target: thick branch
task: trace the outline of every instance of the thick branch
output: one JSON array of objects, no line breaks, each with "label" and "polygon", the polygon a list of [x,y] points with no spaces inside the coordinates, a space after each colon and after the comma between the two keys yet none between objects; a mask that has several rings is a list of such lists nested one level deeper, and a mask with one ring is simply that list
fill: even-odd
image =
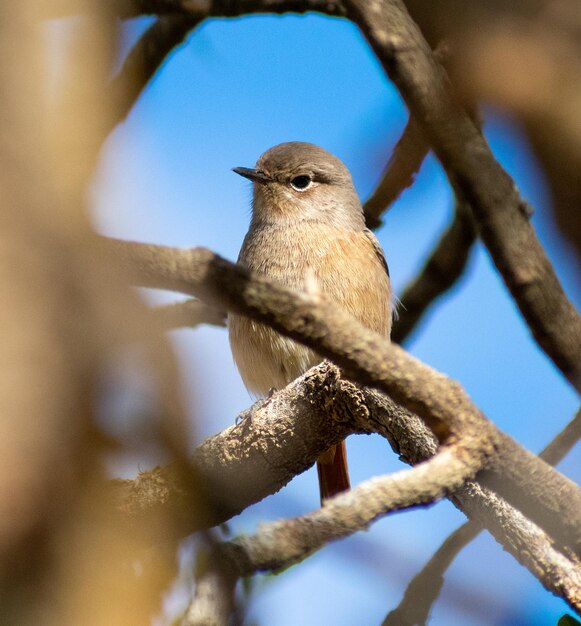
[{"label": "thick branch", "polygon": [[[435,442],[419,418],[396,405],[387,397],[368,389],[361,389],[340,377],[337,368],[326,362],[315,368],[267,401],[257,404],[243,417],[242,426],[233,427],[203,443],[193,456],[194,464],[213,493],[223,494],[225,501],[220,518],[201,520],[196,505],[186,498],[178,483],[170,478],[174,472],[170,469],[160,469],[141,475],[134,490],[125,483],[121,496],[131,493],[131,500],[123,509],[129,511],[135,524],[139,524],[142,514],[147,520],[158,507],[182,510],[176,517],[184,521],[178,532],[187,534],[207,523],[225,522],[227,510],[231,515],[270,492],[274,492],[297,473],[312,464],[320,452],[348,432],[381,432],[407,462],[418,462],[434,454]],[[456,493],[453,499],[454,503],[492,531],[497,540],[517,558],[520,551],[525,551],[524,564],[549,590],[563,594],[572,603],[578,586],[575,581],[576,561],[569,561],[556,551],[543,533],[488,490],[473,485]],[[251,559],[256,566],[267,567],[260,552]],[[295,545],[285,548],[288,558],[294,559]],[[273,566],[282,563],[283,554]],[[516,515],[516,527],[511,518]],[[167,539],[167,527],[162,530]],[[303,543],[299,550],[306,550]]]},{"label": "thick branch", "polygon": [[[249,506],[278,491],[296,475],[303,472],[314,463],[320,454],[355,430],[359,414],[366,415],[366,410],[354,385],[341,381],[337,369],[325,362],[265,401],[258,402],[240,416],[236,425],[204,441],[194,452],[190,462],[200,479],[197,490],[206,506],[201,506],[192,500],[190,490],[184,490],[179,469],[172,466],[158,468],[141,474],[133,481],[115,481],[116,497],[120,512],[133,523],[139,524],[160,507],[174,512],[174,517],[180,522],[174,526],[179,538],[199,529],[223,523]],[[347,384],[352,393],[342,393]]]},{"label": "thick branch", "polygon": [[418,119],[435,152],[445,168],[453,186],[459,189],[472,208],[482,238],[537,342],[575,388],[581,392],[581,318],[566,296],[529,222],[529,211],[511,179],[495,159],[485,141],[468,116],[453,99],[444,70],[435,60],[431,50],[400,0],[344,0],[350,18],[359,25],[389,76],[397,86],[413,115]]},{"label": "thick branch", "polygon": [[577,557],[564,554],[555,548],[552,538],[516,509],[494,494],[477,484],[469,483],[458,491],[451,499],[471,518],[483,524],[496,540],[538,579],[548,590],[565,599],[576,612],[581,614],[581,563]]},{"label": "thick branch", "polygon": [[[489,462],[495,448],[510,450],[510,455],[501,455],[501,460],[490,469],[496,474],[505,480],[499,487],[510,502],[515,497],[538,524],[546,524],[557,540],[581,550],[581,529],[577,523],[581,513],[581,492],[572,482],[526,451],[496,429],[470,401],[459,385],[413,358],[400,348],[361,326],[322,295],[296,292],[273,284],[263,277],[251,277],[242,267],[234,265],[204,249],[182,250],[161,246],[104,240],[114,254],[135,272],[136,281],[142,286],[172,289],[204,298],[210,302],[267,324],[282,333],[311,347],[345,369],[360,382],[381,389],[402,405],[421,416],[440,440],[451,442],[460,437],[477,466]],[[539,494],[543,484],[560,496]],[[528,491],[543,496],[531,506]],[[515,454],[519,454],[519,464],[514,463]]]},{"label": "thick branch", "polygon": [[488,435],[491,443],[483,447],[482,452],[486,455],[491,452],[496,429],[471,402],[459,385],[409,355],[399,347],[362,326],[322,294],[297,292],[275,284],[261,276],[250,276],[244,268],[233,264],[204,249],[179,249],[140,243],[103,240],[125,265],[133,271],[137,284],[148,287],[171,289],[198,296],[213,304],[263,322],[282,333],[307,345],[345,369],[359,382],[381,389],[407,408],[418,413],[441,440],[461,437],[467,442],[473,435],[479,443],[474,446],[475,453]]}]

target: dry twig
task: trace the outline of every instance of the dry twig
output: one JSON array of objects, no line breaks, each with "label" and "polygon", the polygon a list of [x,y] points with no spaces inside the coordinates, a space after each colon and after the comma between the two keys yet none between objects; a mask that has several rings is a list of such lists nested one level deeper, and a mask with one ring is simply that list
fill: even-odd
[{"label": "dry twig", "polygon": [[429,150],[429,146],[424,138],[418,123],[414,118],[410,117],[402,135],[396,145],[382,178],[370,197],[366,201],[363,206],[367,226],[372,229],[378,228],[382,223],[381,216],[406,188],[411,186],[414,181],[414,176],[419,170],[423,161]]},{"label": "dry twig", "polygon": [[394,324],[392,335],[392,341],[400,344],[404,342],[414,330],[430,305],[448,290],[457,283],[464,270],[471,250],[476,238],[474,227],[468,208],[461,203],[457,203],[452,222],[440,239],[420,272],[416,277],[406,288],[401,297],[402,305],[398,320]]},{"label": "dry twig", "polygon": [[119,123],[126,117],[145,88],[170,53],[178,46],[183,43],[186,37],[200,22],[203,18],[187,13],[172,15],[165,15],[158,18],[140,38],[127,57],[119,73],[111,82],[109,87],[115,105],[114,114],[110,121],[112,127]]}]

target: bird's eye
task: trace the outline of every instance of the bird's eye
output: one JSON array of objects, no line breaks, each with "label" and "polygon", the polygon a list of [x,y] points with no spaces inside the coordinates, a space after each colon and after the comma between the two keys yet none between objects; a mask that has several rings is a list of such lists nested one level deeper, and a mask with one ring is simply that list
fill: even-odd
[{"label": "bird's eye", "polygon": [[307,190],[311,186],[312,182],[312,178],[308,175],[299,175],[290,180],[290,184],[292,188],[296,190],[301,192]]}]

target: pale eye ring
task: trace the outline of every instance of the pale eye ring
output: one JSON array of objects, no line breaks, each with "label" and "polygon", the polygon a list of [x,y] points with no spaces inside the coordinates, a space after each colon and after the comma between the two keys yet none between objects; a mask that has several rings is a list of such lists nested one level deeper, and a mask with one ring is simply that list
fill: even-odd
[{"label": "pale eye ring", "polygon": [[299,175],[291,179],[290,182],[291,187],[297,191],[301,192],[305,191],[312,185],[313,181],[310,175]]}]

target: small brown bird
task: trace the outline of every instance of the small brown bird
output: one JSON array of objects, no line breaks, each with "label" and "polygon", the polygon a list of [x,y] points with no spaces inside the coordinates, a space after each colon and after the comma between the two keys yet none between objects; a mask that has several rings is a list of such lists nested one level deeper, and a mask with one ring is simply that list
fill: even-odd
[{"label": "small brown bird", "polygon": [[[391,297],[388,267],[377,239],[366,227],[361,204],[353,185],[349,171],[339,159],[318,146],[300,141],[276,145],[261,156],[254,169],[239,167],[232,170],[253,182],[253,199],[251,223],[240,252],[238,262],[254,273],[264,275],[290,288],[303,291],[307,282],[315,282],[316,287],[370,329],[388,338],[391,328]],[[229,336],[234,359],[248,390],[263,396],[273,388],[280,389],[321,361],[322,357],[310,349],[253,320],[232,314],[229,320]],[[317,461],[321,501],[349,488],[345,441],[324,453]]]}]

